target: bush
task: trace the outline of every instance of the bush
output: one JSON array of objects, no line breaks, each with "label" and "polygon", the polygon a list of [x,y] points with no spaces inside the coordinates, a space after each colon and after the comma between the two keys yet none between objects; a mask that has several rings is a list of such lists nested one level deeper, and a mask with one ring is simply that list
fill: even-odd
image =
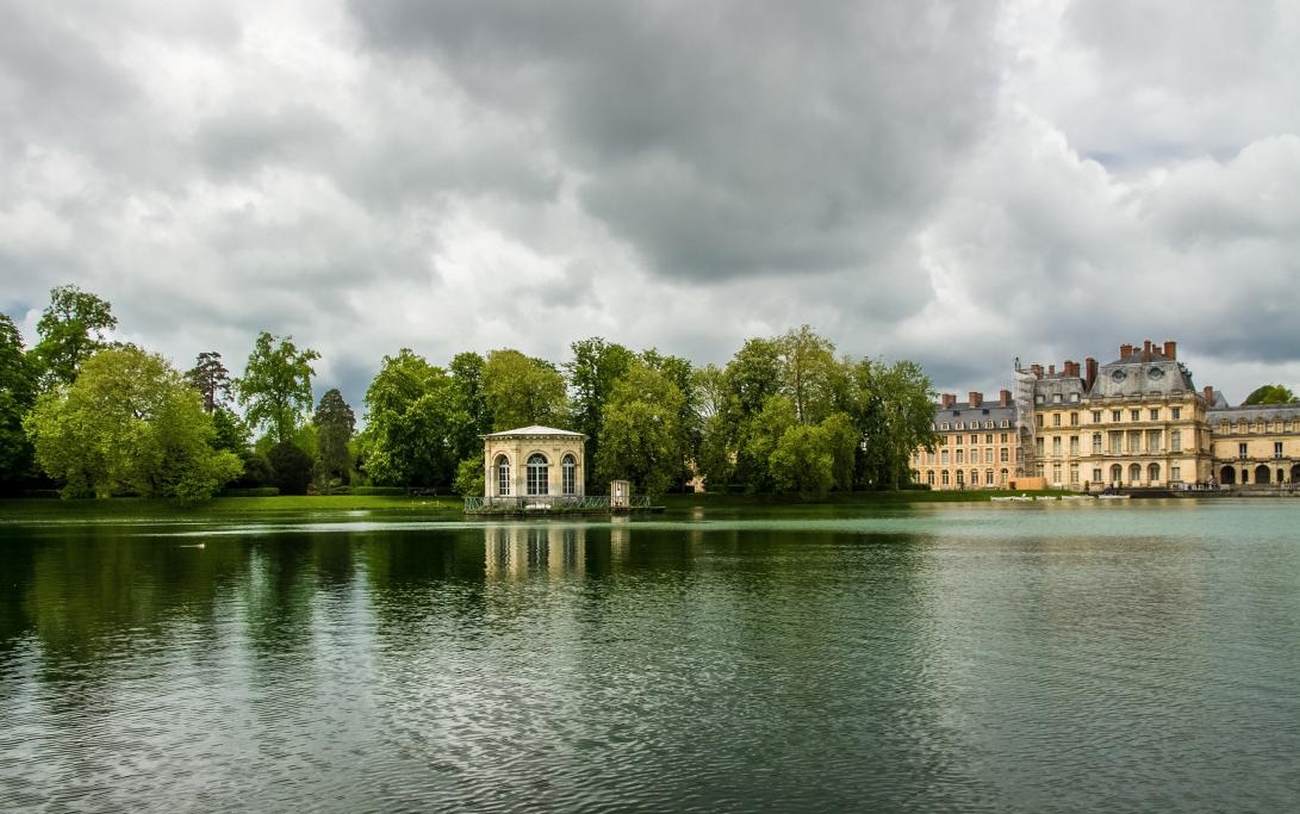
[{"label": "bush", "polygon": [[267,457],[275,475],[275,482],[282,494],[295,495],[305,495],[312,479],[313,465],[311,457],[291,442],[286,441],[273,446]]},{"label": "bush", "polygon": [[245,489],[262,487],[272,485],[275,480],[275,475],[270,463],[265,455],[255,452],[247,452],[241,456],[243,463],[243,474],[234,483],[235,488]]},{"label": "bush", "polygon": [[243,488],[230,488],[223,490],[220,494],[221,497],[271,497],[278,496],[280,492],[279,488],[272,486],[263,486],[265,487]]},{"label": "bush", "polygon": [[352,486],[349,494],[361,496],[405,496],[408,492],[405,487],[381,486]]}]

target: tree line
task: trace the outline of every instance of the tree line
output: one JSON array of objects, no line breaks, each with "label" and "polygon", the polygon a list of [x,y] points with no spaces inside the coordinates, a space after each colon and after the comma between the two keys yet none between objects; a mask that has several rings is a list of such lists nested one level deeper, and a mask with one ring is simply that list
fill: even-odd
[{"label": "tree line", "polygon": [[265,331],[256,336],[241,375],[233,375],[217,351],[201,352],[190,369],[179,371],[157,353],[106,338],[118,324],[108,301],[71,285],[54,288],[29,350],[13,320],[0,314],[0,487],[57,486],[67,498],[132,494],[198,502],[226,488],[276,487],[283,493],[325,492],[367,486],[389,486],[477,494],[483,490],[482,434],[536,424],[574,429],[587,435],[587,491],[598,494],[611,479],[629,479],[638,491],[656,494],[679,489],[699,477],[710,491],[823,495],[833,490],[899,488],[908,484],[910,452],[933,444],[933,389],[919,365],[838,356],[832,343],[805,326],[776,337],[748,339],[726,365],[699,365],[652,348],[638,351],[595,337],[572,342],[570,358],[558,364],[511,349],[458,353],[443,367],[406,348],[384,357],[364,396],[364,428],[337,388],[313,400],[316,351]]}]

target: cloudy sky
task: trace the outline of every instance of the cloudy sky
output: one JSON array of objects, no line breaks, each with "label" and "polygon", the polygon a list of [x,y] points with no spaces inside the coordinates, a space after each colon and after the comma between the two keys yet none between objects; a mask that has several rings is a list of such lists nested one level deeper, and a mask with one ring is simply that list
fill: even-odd
[{"label": "cloudy sky", "polygon": [[921,360],[940,389],[994,389],[1009,382],[1011,360],[1111,359],[1120,343],[1175,338],[1198,383],[1219,385],[1234,402],[1265,380],[1300,386],[1300,3],[1227,0],[1058,2],[721,2],[469,0],[157,0],[0,0],[0,305],[30,337],[50,286],[71,281],[109,298],[121,322],[119,337],[154,347],[186,367],[198,350],[219,349],[238,370],[260,328],[320,350],[319,389],[338,384],[355,404],[382,356],[406,345],[440,362],[459,350],[511,346],[561,361],[571,340],[592,335],[708,361],[725,361],[744,339],[810,323],[846,353]]}]

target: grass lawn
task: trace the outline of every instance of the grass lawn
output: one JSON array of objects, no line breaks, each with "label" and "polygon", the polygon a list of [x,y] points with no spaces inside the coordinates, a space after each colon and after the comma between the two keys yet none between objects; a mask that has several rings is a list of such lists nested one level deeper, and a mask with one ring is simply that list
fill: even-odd
[{"label": "grass lawn", "polygon": [[[411,496],[331,495],[323,496],[225,497],[195,506],[181,506],[168,501],[133,498],[117,498],[106,500],[0,499],[0,519],[49,519],[153,517],[212,517],[366,511],[389,516],[443,514],[461,515],[462,499],[456,496],[423,497]],[[768,495],[688,494],[667,495],[653,501],[670,509],[683,509],[695,507],[740,508],[744,507],[810,505],[864,506],[940,502],[984,502],[995,496],[1025,493],[1002,491],[909,491],[898,491],[833,494],[822,500],[803,500],[796,496]],[[1059,495],[1065,492],[1047,491],[1030,493],[1037,495]]]}]

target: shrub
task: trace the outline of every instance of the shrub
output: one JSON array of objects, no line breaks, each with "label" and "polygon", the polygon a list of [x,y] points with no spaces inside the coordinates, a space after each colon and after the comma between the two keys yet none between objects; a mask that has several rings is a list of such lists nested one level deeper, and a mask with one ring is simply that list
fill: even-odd
[{"label": "shrub", "polygon": [[246,452],[242,457],[244,469],[242,475],[233,483],[236,488],[247,489],[273,485],[275,479],[275,475],[270,463],[265,455],[255,452]]},{"label": "shrub", "polygon": [[280,492],[279,488],[272,486],[263,486],[265,487],[243,488],[230,488],[223,490],[220,494],[221,497],[271,497],[278,496]]},{"label": "shrub", "polygon": [[407,494],[407,490],[405,487],[383,486],[353,486],[350,491],[351,495],[366,496],[403,496]]}]

